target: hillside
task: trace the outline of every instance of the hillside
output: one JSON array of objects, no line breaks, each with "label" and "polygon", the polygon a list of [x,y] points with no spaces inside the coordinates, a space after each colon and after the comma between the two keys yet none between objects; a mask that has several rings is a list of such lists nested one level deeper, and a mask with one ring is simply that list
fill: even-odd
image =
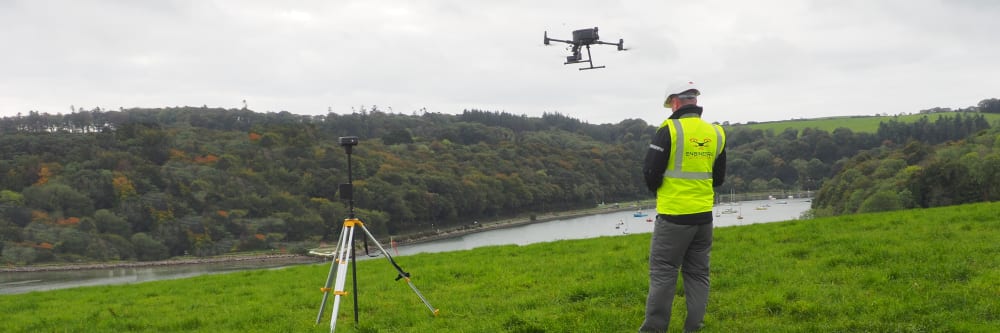
[{"label": "hillside", "polygon": [[[1000,325],[1000,236],[999,203],[971,205],[717,228],[712,257],[712,290],[704,332],[989,332]],[[440,313],[434,318],[404,282],[393,280],[397,273],[385,260],[358,261],[360,326],[353,327],[350,299],[341,304],[337,332],[634,332],[642,320],[647,283],[647,258],[650,234],[632,235],[512,246],[487,247],[466,251],[413,255],[395,259],[412,274],[413,282]],[[120,286],[87,287],[0,297],[0,307],[7,332],[70,331],[103,332],[138,331],[205,332],[327,332],[331,310],[328,306],[320,325],[314,323],[329,265],[308,265],[279,270],[262,270]],[[683,294],[675,298],[673,332],[677,332],[684,307]]]},{"label": "hillside", "polygon": [[[348,209],[338,192],[348,176],[345,149],[337,144],[340,136],[359,136],[360,144],[353,149],[352,171],[356,212],[377,236],[434,235],[471,226],[473,221],[488,222],[646,199],[652,196],[642,185],[642,161],[656,127],[632,118],[616,124],[591,125],[557,113],[535,117],[469,109],[458,115],[428,113],[408,115],[385,113],[374,107],[348,115],[301,116],[288,113],[259,113],[244,109],[183,108],[79,111],[68,115],[30,114],[0,121],[0,262],[13,265],[52,262],[159,260],[180,255],[210,256],[238,251],[272,250],[299,252],[335,238]],[[913,123],[887,121],[874,135],[840,127],[832,132],[813,128],[765,131],[744,126],[727,127],[727,176],[718,193],[765,196],[818,191],[853,163],[856,156],[907,156],[904,166],[920,165],[940,147],[954,146],[975,134],[977,146],[960,144],[979,154],[966,160],[991,160],[990,126],[983,115],[954,115],[931,121],[923,118]],[[934,190],[934,195],[891,205],[869,204],[864,207],[919,207],[990,200],[992,191],[970,199],[966,192],[952,192],[947,185],[989,183],[989,173],[973,182],[921,183],[914,178],[908,181]],[[852,203],[853,211],[826,209],[827,213],[854,212],[874,193],[844,199],[839,189],[835,201]],[[950,166],[939,170],[963,172]]]},{"label": "hillside", "polygon": [[471,110],[458,116],[427,113],[419,116],[395,115],[371,109],[351,115],[303,116],[201,108],[179,108],[76,113],[64,116],[31,114],[27,117],[0,121],[0,128],[14,130],[0,137],[0,233],[3,262],[13,264],[53,261],[114,260],[157,260],[185,254],[205,256],[230,252],[272,249],[298,251],[335,238],[349,207],[339,196],[338,185],[348,181],[346,150],[338,144],[338,137],[356,135],[362,139],[353,151],[352,166],[357,213],[379,237],[470,226],[474,220],[487,221],[644,199],[638,164],[652,133],[645,122],[631,120],[615,125],[591,125],[557,114],[534,118]]},{"label": "hillside", "polygon": [[[756,130],[771,131],[778,134],[789,128],[800,130],[807,128],[812,128],[832,132],[838,128],[847,128],[860,133],[877,133],[880,123],[895,121],[906,123],[914,123],[925,117],[932,123],[941,117],[954,116],[956,112],[941,112],[928,114],[913,114],[893,116],[860,116],[836,117],[813,119],[797,119],[768,122],[756,122],[744,124],[733,125],[733,127],[745,127]],[[1000,120],[1000,113],[962,112],[967,115],[983,115],[989,123],[995,126]]]}]

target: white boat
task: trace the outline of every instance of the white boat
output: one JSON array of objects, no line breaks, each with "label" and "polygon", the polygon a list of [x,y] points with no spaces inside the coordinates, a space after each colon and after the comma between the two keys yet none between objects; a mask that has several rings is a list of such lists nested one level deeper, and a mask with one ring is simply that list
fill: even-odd
[{"label": "white boat", "polygon": [[727,208],[723,209],[718,213],[723,214],[735,214],[739,212],[734,208],[732,207],[736,206],[735,199],[735,189],[732,189],[731,192],[730,201]]}]

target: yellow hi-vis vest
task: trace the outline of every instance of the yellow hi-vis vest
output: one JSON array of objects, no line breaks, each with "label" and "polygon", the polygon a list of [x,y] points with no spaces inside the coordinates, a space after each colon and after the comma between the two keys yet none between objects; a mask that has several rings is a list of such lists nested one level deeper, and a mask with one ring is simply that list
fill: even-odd
[{"label": "yellow hi-vis vest", "polygon": [[660,127],[669,127],[671,143],[666,170],[663,175],[663,181],[657,192],[657,213],[668,215],[681,215],[708,212],[712,211],[714,201],[713,176],[713,168],[716,158],[720,155],[726,140],[724,131],[720,126],[711,124],[701,119],[695,114],[689,114],[677,119],[667,119]]}]

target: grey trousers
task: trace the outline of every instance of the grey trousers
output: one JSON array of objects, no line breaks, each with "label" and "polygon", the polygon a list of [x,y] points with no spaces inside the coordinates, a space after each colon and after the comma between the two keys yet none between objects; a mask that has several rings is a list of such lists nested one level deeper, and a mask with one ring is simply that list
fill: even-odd
[{"label": "grey trousers", "polygon": [[672,306],[679,270],[683,276],[683,284],[687,308],[687,316],[684,327],[686,331],[695,331],[700,327],[706,312],[709,290],[709,274],[710,254],[713,237],[713,224],[695,225],[679,225],[658,218],[655,223],[650,249],[649,265],[650,269],[649,291],[646,303],[645,319],[639,332],[666,332],[670,322]]}]

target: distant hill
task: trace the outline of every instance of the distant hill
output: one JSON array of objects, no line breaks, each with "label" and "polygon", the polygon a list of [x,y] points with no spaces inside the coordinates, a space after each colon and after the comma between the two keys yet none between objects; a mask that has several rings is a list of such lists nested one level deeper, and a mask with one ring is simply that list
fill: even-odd
[{"label": "distant hill", "polygon": [[[353,155],[354,199],[358,212],[375,235],[434,234],[492,220],[592,207],[600,203],[629,202],[651,198],[641,173],[643,159],[656,128],[642,120],[629,119],[616,124],[591,125],[557,113],[535,117],[469,109],[458,115],[428,113],[406,115],[381,112],[374,107],[345,115],[302,116],[289,113],[260,113],[244,109],[181,108],[78,111],[67,115],[30,112],[25,116],[0,118],[0,264],[121,260],[157,260],[180,255],[210,256],[229,252],[281,249],[298,250],[335,237],[348,208],[338,192],[347,175],[347,160],[337,138],[349,135],[362,139]],[[947,113],[906,117],[860,117],[726,126],[727,176],[718,192],[763,195],[819,190],[813,208],[828,215],[995,200],[1000,190],[986,185],[1000,184],[991,167],[1000,165],[1000,156],[989,149],[997,139],[985,117],[997,119],[995,114]],[[873,134],[861,131],[862,125],[874,126]],[[758,126],[777,126],[778,130],[762,130]]]},{"label": "distant hill", "polygon": [[894,120],[906,123],[913,123],[926,116],[931,123],[943,116],[953,116],[958,113],[965,115],[984,115],[991,125],[1000,122],[1000,114],[994,113],[964,112],[940,112],[936,113],[903,115],[899,116],[852,116],[789,120],[768,122],[761,122],[731,125],[735,127],[744,127],[779,133],[788,128],[792,128],[800,131],[805,128],[812,128],[831,132],[837,128],[848,128],[857,133],[875,133],[878,129],[880,123]]}]

